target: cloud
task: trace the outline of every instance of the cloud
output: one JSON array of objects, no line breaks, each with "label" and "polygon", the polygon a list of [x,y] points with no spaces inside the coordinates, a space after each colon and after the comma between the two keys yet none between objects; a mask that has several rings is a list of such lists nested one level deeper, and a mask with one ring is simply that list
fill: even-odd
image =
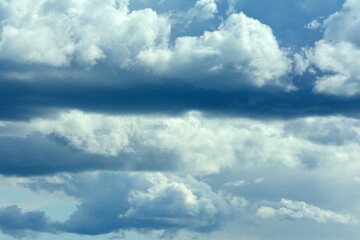
[{"label": "cloud", "polygon": [[360,67],[358,61],[353,60],[360,58],[360,38],[358,34],[356,34],[360,28],[360,22],[357,16],[360,6],[359,1],[348,0],[344,4],[342,9],[328,17],[323,24],[325,29],[323,39],[316,42],[315,47],[310,50],[311,52],[308,57],[311,64],[321,71],[321,75],[317,77],[314,88],[315,92],[343,96],[353,96],[360,93],[360,86],[359,71]]},{"label": "cloud", "polygon": [[[99,1],[90,3],[74,1],[64,1],[60,3],[53,1],[38,0],[31,3],[24,1],[1,2],[0,8],[7,13],[3,20],[0,45],[0,58],[19,62],[41,64],[57,67],[70,66],[74,61],[87,66],[92,66],[107,58],[117,66],[125,68],[131,64],[135,56],[144,49],[166,42],[170,31],[170,26],[165,18],[157,15],[153,10],[147,9],[129,12],[127,1],[117,0]],[[147,28],[147,24],[151,24],[151,28]]]},{"label": "cloud", "polygon": [[75,1],[35,0],[30,3],[24,0],[0,0],[0,208],[0,238],[94,238],[124,237],[128,238],[213,239],[356,239],[359,215],[357,187],[359,183],[360,134],[358,85],[359,67],[358,2],[353,0],[253,1],[211,0],[177,1],[165,0],[113,0]]},{"label": "cloud", "polygon": [[225,199],[221,194],[213,192],[210,186],[191,177],[179,177],[174,175],[157,173],[125,173],[93,172],[74,175],[57,175],[57,181],[51,181],[51,177],[30,181],[25,185],[35,191],[40,190],[45,190],[50,192],[61,191],[80,200],[78,208],[58,229],[62,231],[82,234],[95,235],[118,231],[120,229],[135,229],[175,231],[182,229],[198,231],[211,231],[217,228],[221,222],[232,216],[231,212],[243,209],[246,205],[240,205],[239,198],[228,194]]},{"label": "cloud", "polygon": [[[281,81],[281,77],[289,71],[290,63],[286,56],[285,52],[281,50],[275,38],[272,33],[271,28],[254,19],[248,17],[243,13],[230,15],[226,21],[215,31],[210,32],[206,31],[202,36],[196,37],[181,37],[177,38],[173,48],[157,48],[146,50],[140,53],[138,57],[143,64],[158,74],[173,77],[181,76],[184,78],[191,78],[192,82],[197,77],[201,79],[205,77],[211,84],[228,86],[247,85],[261,87],[267,85],[284,86],[290,88],[291,83]],[[219,83],[215,80],[211,81],[213,75],[217,78],[227,72],[226,83]],[[192,75],[188,75],[189,71]]]},{"label": "cloud", "polygon": [[55,223],[51,223],[47,217],[46,217],[44,212],[38,211],[33,211],[22,213],[21,210],[16,205],[0,208],[0,229],[2,233],[10,235],[16,238],[22,238],[27,236],[36,234],[36,232],[55,232]]},{"label": "cloud", "polygon": [[319,22],[318,19],[316,19],[314,20],[309,23],[305,25],[305,28],[313,30],[318,28],[321,27],[322,23]]},{"label": "cloud", "polygon": [[[197,87],[190,83],[178,83],[171,81],[166,81],[156,84],[144,84],[137,81],[128,86],[124,86],[115,79],[126,78],[119,74],[105,73],[104,78],[116,80],[107,81],[98,81],[102,76],[93,71],[79,73],[75,71],[66,73],[54,72],[50,75],[46,75],[47,71],[43,72],[39,71],[43,74],[36,75],[37,81],[16,81],[8,78],[0,81],[0,120],[29,120],[33,118],[56,114],[58,110],[71,109],[109,114],[156,114],[177,115],[182,114],[190,110],[196,110],[213,115],[248,117],[263,119],[275,118],[284,119],[307,116],[340,115],[357,116],[360,104],[359,97],[343,98],[335,96],[315,95],[306,91],[284,92],[273,90],[259,91],[255,89],[237,89],[219,90]],[[17,66],[0,65],[11,69]],[[157,81],[149,76],[148,81]],[[18,71],[19,75],[26,74]],[[52,82],[47,80],[54,78]]]},{"label": "cloud", "polygon": [[313,220],[319,223],[336,222],[346,224],[352,224],[357,222],[353,218],[347,214],[337,213],[329,210],[325,210],[312,205],[308,204],[304,202],[288,200],[289,199],[281,199],[280,203],[280,207],[277,209],[271,207],[265,206],[261,206],[257,211],[257,215],[262,218],[270,218],[274,217],[278,215],[280,216],[284,216],[288,217],[292,219],[300,219],[304,218]]},{"label": "cloud", "polygon": [[[244,13],[233,14],[214,31],[206,31],[202,36],[186,36],[177,37],[174,42],[170,40],[171,28],[170,20],[164,15],[160,15],[152,9],[128,10],[128,1],[112,0],[91,3],[68,1],[61,3],[56,3],[52,1],[38,0],[32,4],[20,1],[8,2],[2,2],[0,6],[2,10],[7,13],[2,22],[0,48],[1,59],[28,64],[35,64],[46,65],[53,67],[71,67],[79,65],[88,68],[105,63],[114,71],[121,71],[126,73],[137,72],[147,74],[143,67],[148,69],[154,77],[160,78],[169,77],[175,79],[195,81],[199,86],[209,86],[208,81],[204,82],[200,79],[209,78],[215,87],[250,86],[260,87],[267,86],[276,86],[287,89],[293,88],[292,83],[284,77],[290,70],[290,61],[285,50],[281,49],[270,27],[252,18],[247,17]],[[213,18],[217,10],[216,2],[199,0],[188,12],[193,18],[204,19]],[[190,71],[196,75],[186,75]],[[217,80],[225,77],[225,82]],[[26,39],[32,39],[31,43]]]},{"label": "cloud", "polygon": [[[286,124],[285,129],[286,132],[295,136],[299,138],[303,138],[313,142],[322,144],[327,145],[335,145],[339,146],[351,143],[360,143],[357,137],[358,133],[359,123],[356,119],[350,118],[337,118],[339,117],[334,117],[319,118],[309,117],[295,120],[290,122]],[[346,128],[343,126],[347,126]]]},{"label": "cloud", "polygon": [[122,153],[115,156],[110,156],[91,153],[76,148],[69,143],[64,137],[53,134],[46,136],[37,134],[20,137],[1,137],[0,142],[3,147],[0,151],[1,158],[0,163],[0,173],[4,175],[31,176],[52,174],[60,172],[77,172],[99,170],[136,170],[141,171],[145,170],[150,171],[159,170],[164,171],[175,170],[180,166],[176,166],[179,162],[178,158],[171,152],[161,151],[157,148],[153,150],[145,147],[139,148],[141,151],[135,154]]},{"label": "cloud", "polygon": [[[169,170],[196,175],[207,175],[238,166],[248,167],[266,164],[291,168],[320,169],[335,170],[340,165],[353,174],[360,167],[354,159],[358,158],[360,146],[358,140],[359,124],[357,120],[343,117],[321,118],[317,117],[292,120],[267,122],[242,118],[227,119],[223,118],[207,118],[198,112],[190,112],[184,115],[171,117],[165,116],[112,116],[86,113],[74,110],[59,113],[50,118],[40,118],[25,122],[2,122],[0,129],[0,140],[3,147],[0,151],[0,170],[2,174],[35,175],[66,171],[75,172],[99,169],[164,171]],[[20,151],[13,151],[15,146]],[[217,128],[221,124],[221,129]]]},{"label": "cloud", "polygon": [[227,182],[222,186],[227,187],[239,187],[247,184],[248,183],[244,180],[239,180],[235,181]]},{"label": "cloud", "polygon": [[187,17],[194,18],[196,18],[200,20],[205,20],[209,19],[214,18],[215,14],[217,11],[217,4],[215,0],[197,0],[195,4],[192,8],[188,10],[187,15]]}]

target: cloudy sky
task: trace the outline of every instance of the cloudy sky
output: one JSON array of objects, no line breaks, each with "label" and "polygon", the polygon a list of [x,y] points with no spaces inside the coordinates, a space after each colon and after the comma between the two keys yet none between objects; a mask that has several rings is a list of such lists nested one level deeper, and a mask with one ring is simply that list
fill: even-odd
[{"label": "cloudy sky", "polygon": [[184,1],[162,0],[0,0],[0,239],[76,240],[114,239],[234,240],[303,239],[360,240],[360,0],[191,0]]}]

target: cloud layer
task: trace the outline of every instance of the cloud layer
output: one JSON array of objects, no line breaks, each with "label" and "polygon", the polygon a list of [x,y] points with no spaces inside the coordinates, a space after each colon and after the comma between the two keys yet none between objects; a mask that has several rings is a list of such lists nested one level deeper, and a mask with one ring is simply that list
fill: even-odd
[{"label": "cloud layer", "polygon": [[0,239],[7,239],[120,239],[207,239],[309,239],[358,240],[359,219],[360,147],[359,22],[360,5],[358,0],[248,1],[214,0],[174,1],[168,0],[108,0],[102,1],[0,0]]},{"label": "cloud layer", "polygon": [[[224,169],[240,165],[245,166],[258,166],[264,164],[272,164],[295,168],[304,167],[310,169],[321,167],[332,171],[340,166],[350,173],[355,173],[360,166],[357,161],[359,150],[359,122],[355,119],[339,117],[326,118],[312,117],[295,120],[267,122],[242,118],[232,119],[206,118],[197,112],[191,112],[183,116],[175,117],[162,117],[106,116],[98,114],[89,114],[77,111],[62,112],[55,118],[41,118],[26,122],[3,122],[0,131],[0,140],[5,147],[1,152],[1,170],[3,174],[42,174],[66,171],[74,172],[95,169],[156,170],[172,170],[199,175],[217,173]],[[22,151],[12,152],[14,146]]]},{"label": "cloud layer", "polygon": [[[143,67],[148,68],[155,76],[188,79],[194,80],[194,75],[186,76],[189,71],[195,72],[200,86],[209,85],[203,82],[203,77],[212,78],[213,85],[226,87],[240,85],[247,85],[259,87],[267,85],[291,88],[292,83],[281,79],[290,69],[290,61],[287,57],[285,51],[280,48],[270,28],[256,20],[248,17],[243,13],[233,14],[215,31],[207,31],[202,35],[197,37],[183,36],[171,41],[171,20],[165,15],[158,14],[154,10],[146,9],[129,11],[127,1],[106,1],[88,3],[84,2],[67,1],[62,3],[39,0],[32,4],[20,1],[14,2],[1,2],[1,11],[6,13],[3,20],[0,47],[1,59],[30,64],[43,64],[54,67],[64,67],[79,64],[86,68],[92,67],[97,64],[106,63],[122,71],[144,71]],[[195,18],[206,19],[212,18],[218,6],[212,1],[197,1],[187,14]],[[218,77],[225,78],[221,83]],[[33,39],[30,44],[29,39]]]}]

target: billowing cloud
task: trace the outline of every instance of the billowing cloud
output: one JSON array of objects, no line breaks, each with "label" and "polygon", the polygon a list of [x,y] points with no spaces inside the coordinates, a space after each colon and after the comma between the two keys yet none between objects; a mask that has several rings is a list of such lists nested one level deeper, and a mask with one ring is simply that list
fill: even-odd
[{"label": "billowing cloud", "polygon": [[194,7],[188,10],[188,14],[187,12],[188,17],[193,18],[197,18],[200,20],[205,20],[209,19],[214,18],[215,14],[217,11],[217,4],[215,0],[197,0]]},{"label": "billowing cloud", "polygon": [[[342,117],[324,118],[306,118],[294,120],[266,122],[244,118],[231,119],[215,118],[206,118],[197,112],[190,112],[182,116],[175,117],[155,116],[146,118],[131,116],[109,116],[97,114],[90,114],[78,111],[61,112],[57,117],[33,119],[29,122],[3,122],[0,131],[2,145],[7,147],[1,150],[1,170],[3,174],[25,174],[25,166],[32,171],[42,164],[42,173],[58,171],[77,171],[90,169],[172,170],[199,175],[217,173],[222,170],[237,166],[258,166],[265,164],[285,166],[289,168],[298,168],[315,169],[319,167],[334,171],[340,165],[353,174],[360,166],[355,160],[359,158],[359,124],[357,120]],[[11,150],[15,144],[20,151],[15,152]],[[40,150],[44,144],[49,151]],[[221,129],[217,128],[221,124]]]},{"label": "billowing cloud", "polygon": [[[268,85],[283,87],[287,89],[292,88],[292,83],[284,77],[290,70],[290,63],[285,50],[281,49],[270,27],[254,19],[248,17],[243,13],[233,14],[215,31],[206,31],[203,35],[194,37],[182,36],[175,39],[173,44],[170,38],[171,22],[165,15],[159,15],[154,10],[148,9],[129,11],[127,1],[116,0],[87,3],[71,1],[61,3],[39,0],[31,4],[23,1],[10,2],[2,2],[0,6],[5,15],[1,29],[0,54],[2,59],[31,64],[43,64],[55,67],[61,67],[79,64],[87,68],[97,65],[104,61],[112,66],[115,71],[121,69],[126,72],[138,72],[146,74],[145,67],[158,77],[170,77],[176,79],[187,79],[201,86],[208,86],[209,81],[203,82],[202,78],[210,78],[213,85],[226,87],[247,85],[261,87]],[[217,4],[213,1],[206,1],[200,0],[187,12],[194,18],[207,19],[213,17],[217,10]],[[189,72],[195,73],[196,79],[189,79],[193,75],[186,75]],[[219,78],[225,79],[220,83]]]},{"label": "billowing cloud", "polygon": [[348,214],[337,213],[329,210],[325,210],[307,203],[299,201],[294,201],[286,199],[281,199],[279,208],[274,208],[267,206],[261,206],[257,211],[257,215],[262,218],[271,218],[277,216],[283,216],[288,217],[292,219],[300,219],[304,218],[313,220],[320,223],[335,222],[346,224],[351,224],[356,223],[356,220]]},{"label": "billowing cloud", "polygon": [[69,218],[59,226],[58,230],[82,234],[96,235],[124,229],[162,229],[172,231],[176,231],[180,229],[190,229],[198,231],[209,231],[218,227],[221,222],[230,217],[233,211],[237,212],[245,207],[238,197],[223,193],[215,193],[206,183],[200,182],[190,176],[180,177],[173,175],[154,173],[118,173],[96,172],[87,174],[71,175],[58,175],[55,182],[52,177],[38,179],[25,184],[34,190],[45,190],[50,192],[61,191],[80,200],[77,210]]},{"label": "billowing cloud", "polygon": [[317,42],[314,48],[307,53],[310,63],[320,70],[322,74],[318,77],[314,87],[315,92],[337,95],[348,96],[357,95],[360,91],[360,73],[359,71],[360,67],[359,62],[355,60],[360,58],[360,50],[359,46],[360,38],[358,34],[360,27],[360,21],[357,13],[359,12],[360,6],[358,1],[349,0],[344,3],[343,7],[340,11],[333,14],[325,20],[323,26],[325,29],[323,39]]},{"label": "billowing cloud", "polygon": [[[289,61],[286,56],[285,52],[281,50],[270,28],[256,20],[248,17],[243,13],[230,15],[226,21],[220,26],[218,30],[211,32],[207,31],[202,36],[196,37],[181,37],[177,38],[173,48],[164,48],[150,49],[139,54],[138,58],[143,64],[159,74],[172,77],[180,76],[193,79],[197,77],[201,79],[206,78],[206,82],[217,85],[231,86],[242,85],[252,85],[260,87],[268,84],[291,87],[291,84],[281,81],[281,79],[289,70]],[[226,74],[225,82],[218,83],[210,78],[218,78]]]},{"label": "billowing cloud", "polygon": [[[18,62],[41,64],[58,67],[71,65],[74,61],[90,67],[100,62],[106,58],[115,65],[125,68],[132,64],[134,57],[143,50],[166,42],[170,31],[170,26],[165,17],[158,16],[153,10],[147,9],[129,12],[127,1],[115,0],[92,2],[67,1],[61,2],[37,0],[31,3],[24,1],[2,1],[0,7],[2,12],[6,12],[1,29],[0,54],[2,59],[7,59]],[[149,23],[152,27],[148,28]]]}]

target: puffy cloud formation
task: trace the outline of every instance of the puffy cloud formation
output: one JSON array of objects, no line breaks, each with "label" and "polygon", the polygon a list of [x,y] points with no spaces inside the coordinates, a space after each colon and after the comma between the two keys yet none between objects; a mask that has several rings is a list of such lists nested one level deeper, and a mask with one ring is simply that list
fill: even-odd
[{"label": "puffy cloud formation", "polygon": [[353,96],[360,93],[360,68],[359,61],[355,60],[360,58],[360,37],[358,33],[360,30],[360,21],[358,17],[358,13],[360,9],[360,5],[359,1],[353,0],[347,0],[340,11],[333,14],[324,21],[324,26],[325,30],[323,39],[316,43],[314,48],[310,50],[307,54],[311,64],[318,68],[322,72],[322,76],[318,77],[314,87],[315,92],[337,95]]},{"label": "puffy cloud formation", "polygon": [[354,0],[287,0],[267,1],[202,0],[184,1],[162,0],[33,0],[0,0],[0,239],[24,238],[51,239],[189,239],[335,239],[354,239],[358,237],[360,164],[359,77],[359,2]]},{"label": "puffy cloud formation", "polygon": [[280,203],[280,207],[277,209],[271,207],[265,206],[261,206],[257,211],[257,215],[262,218],[270,218],[274,217],[278,215],[288,217],[294,219],[300,219],[305,218],[313,220],[320,223],[335,222],[347,224],[357,223],[352,217],[347,214],[343,214],[334,212],[329,210],[325,210],[312,205],[308,204],[304,202],[288,200],[289,199],[281,199]]},{"label": "puffy cloud formation", "polygon": [[[166,48],[150,49],[141,53],[138,57],[143,64],[159,74],[174,77],[180,76],[193,79],[200,78],[216,85],[234,86],[247,84],[261,87],[268,84],[283,86],[290,88],[291,84],[282,81],[281,77],[283,77],[289,70],[290,65],[285,52],[281,50],[270,28],[256,20],[248,17],[243,13],[230,15],[226,21],[220,26],[218,30],[211,32],[206,31],[202,36],[196,37],[181,37],[177,38],[172,48]],[[213,77],[218,78],[224,75],[227,76],[222,83],[212,83]]]},{"label": "puffy cloud formation", "polygon": [[118,230],[135,228],[140,229],[166,229],[170,231],[176,231],[180,229],[187,229],[207,231],[218,227],[221,222],[230,216],[229,212],[238,211],[245,207],[240,198],[227,193],[227,195],[213,192],[210,186],[189,176],[185,177],[156,173],[123,173],[95,172],[75,175],[59,175],[55,177],[42,178],[28,182],[26,185],[34,190],[45,190],[50,192],[61,191],[80,200],[77,210],[64,222],[57,226],[58,231],[72,232],[82,234],[96,235]]},{"label": "puffy cloud formation", "polygon": [[[43,173],[61,171],[77,171],[96,168],[105,169],[123,169],[172,170],[199,175],[217,173],[224,169],[240,166],[247,167],[267,164],[298,168],[314,169],[321,167],[335,173],[340,164],[351,175],[356,173],[360,166],[355,160],[359,158],[359,133],[360,125],[358,121],[350,118],[338,117],[326,118],[314,117],[285,121],[274,121],[270,123],[243,118],[232,119],[206,118],[196,111],[177,117],[163,117],[107,116],[76,111],[64,112],[53,118],[34,119],[29,122],[4,122],[0,130],[0,140],[5,148],[1,150],[1,170],[3,174],[27,174],[22,166],[26,163],[27,169],[36,169],[41,165]],[[14,145],[23,150],[16,152],[10,151]],[[48,150],[42,150],[41,145],[46,145]],[[31,161],[26,160],[32,155]],[[40,172],[32,170],[34,174]]]},{"label": "puffy cloud formation", "polygon": [[194,7],[188,10],[188,14],[187,12],[188,17],[195,18],[197,18],[201,20],[205,20],[209,19],[214,18],[214,16],[217,11],[217,5],[215,0],[197,0]]},{"label": "puffy cloud formation", "polygon": [[[284,87],[288,89],[292,87],[291,82],[284,80],[285,76],[290,70],[290,63],[285,51],[281,49],[270,27],[254,19],[247,17],[244,13],[232,14],[216,31],[206,31],[202,36],[182,36],[175,39],[173,44],[170,38],[171,22],[165,15],[160,15],[152,9],[128,10],[128,1],[120,0],[97,1],[89,3],[84,1],[66,1],[59,3],[52,1],[38,0],[31,3],[24,1],[0,1],[1,12],[5,12],[2,21],[1,30],[0,55],[2,59],[31,64],[43,64],[55,67],[61,67],[79,64],[88,68],[105,61],[115,70],[139,72],[146,74],[145,67],[156,76],[180,79],[184,78],[203,86],[209,86],[208,81],[204,82],[203,78],[211,79],[211,85],[226,87],[247,85],[259,87],[267,85]],[[199,0],[186,14],[192,18],[205,19],[213,18],[218,8],[215,1]]]},{"label": "puffy cloud formation", "polygon": [[3,16],[1,30],[0,53],[1,58],[28,63],[44,64],[57,67],[70,65],[75,61],[86,66],[92,66],[106,58],[117,65],[123,67],[131,65],[134,59],[142,50],[166,43],[170,30],[170,26],[165,17],[158,16],[153,10],[147,9],[129,12],[127,5],[129,1],[119,0],[96,1],[92,2],[70,0],[59,3],[55,1],[38,0],[33,2],[23,1],[0,1],[1,12],[7,13]]}]

